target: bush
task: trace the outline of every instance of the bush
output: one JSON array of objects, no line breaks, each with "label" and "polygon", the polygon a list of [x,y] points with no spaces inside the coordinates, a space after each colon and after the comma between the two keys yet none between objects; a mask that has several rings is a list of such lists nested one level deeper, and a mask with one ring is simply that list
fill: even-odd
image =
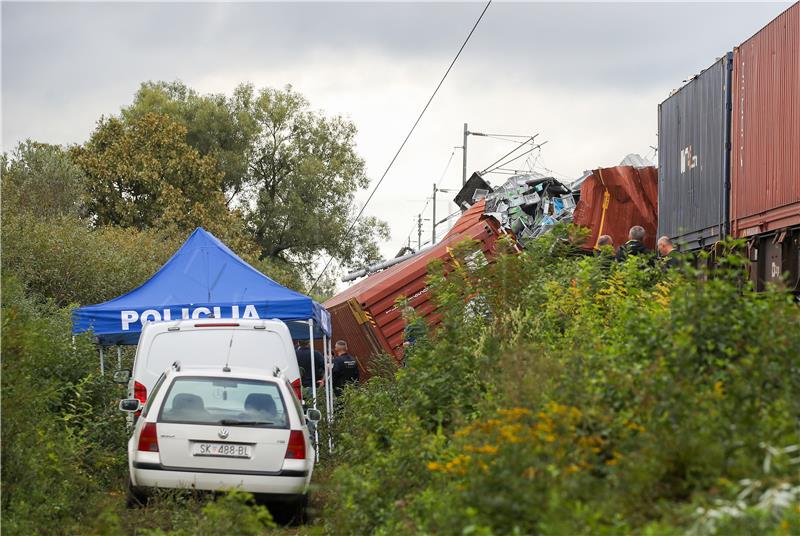
[{"label": "bush", "polygon": [[49,305],[36,304],[25,297],[20,282],[4,278],[2,318],[2,390],[3,394],[2,461],[2,512],[4,533],[17,534],[78,532],[80,526],[97,513],[96,494],[118,483],[126,467],[126,431],[124,419],[116,407],[121,388],[98,374],[96,352],[87,337],[79,337],[71,344],[69,312]]},{"label": "bush", "polygon": [[[339,435],[326,526],[331,533],[557,534],[682,533],[697,525],[700,509],[737,496],[732,484],[759,474],[765,444],[780,448],[800,442],[797,424],[800,413],[800,337],[798,308],[789,297],[773,289],[757,295],[742,284],[744,261],[731,252],[712,274],[688,268],[667,274],[638,257],[613,266],[595,257],[581,257],[557,234],[536,241],[521,255],[501,255],[491,265],[465,262],[438,268],[430,281],[445,316],[440,330],[409,358],[407,367],[392,377],[369,380],[359,391],[347,394]],[[790,507],[783,518],[749,513],[719,525],[743,533],[750,527],[780,527],[793,521]],[[798,485],[796,466],[785,465],[771,474],[776,484]]]}]

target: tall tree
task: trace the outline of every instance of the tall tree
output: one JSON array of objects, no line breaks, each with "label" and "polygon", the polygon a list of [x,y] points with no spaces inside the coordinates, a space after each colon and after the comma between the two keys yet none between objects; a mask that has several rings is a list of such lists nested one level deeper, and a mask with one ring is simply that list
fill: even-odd
[{"label": "tall tree", "polygon": [[85,178],[81,170],[71,159],[67,151],[58,146],[28,140],[19,144],[11,154],[3,154],[0,160],[0,169],[2,173],[2,196],[3,214],[10,210],[29,213],[39,218],[45,218],[67,215],[79,215],[82,209],[81,200],[85,184]]},{"label": "tall tree", "polygon": [[248,174],[252,186],[248,218],[249,229],[260,248],[262,258],[280,259],[302,267],[307,276],[311,276],[321,253],[328,253],[347,266],[380,260],[377,240],[389,238],[388,225],[372,217],[365,218],[348,234],[348,227],[355,214],[354,194],[369,184],[363,159],[356,153],[355,142],[356,128],[353,123],[340,117],[327,117],[309,109],[309,102],[289,86],[282,90],[262,89],[258,91],[251,85],[240,85],[232,98],[234,109],[247,112],[257,129],[249,153]]},{"label": "tall tree", "polygon": [[186,142],[201,154],[213,157],[222,176],[220,187],[226,197],[226,202],[230,205],[246,185],[248,154],[255,126],[250,115],[233,106],[233,102],[221,94],[200,95],[180,81],[170,82],[155,82],[149,81],[141,84],[132,104],[122,109],[121,116],[124,121],[129,122],[136,120],[149,113],[165,114],[186,128]]},{"label": "tall tree", "polygon": [[202,155],[186,143],[186,127],[161,114],[149,113],[127,122],[117,118],[101,118],[96,129],[87,143],[73,149],[74,159],[86,174],[87,210],[95,225],[114,225],[139,229],[155,228],[188,231],[197,226],[204,226],[228,239],[235,237],[242,224],[228,209],[220,186],[222,175],[212,157]]}]

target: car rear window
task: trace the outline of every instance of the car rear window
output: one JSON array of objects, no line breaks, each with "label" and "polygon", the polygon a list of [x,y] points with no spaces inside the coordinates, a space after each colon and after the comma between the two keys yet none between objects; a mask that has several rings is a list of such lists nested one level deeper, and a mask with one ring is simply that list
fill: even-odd
[{"label": "car rear window", "polygon": [[274,428],[288,428],[289,423],[285,405],[278,386],[275,382],[224,377],[193,377],[186,376],[176,378],[171,385],[162,405],[158,422],[173,423],[263,427]]}]

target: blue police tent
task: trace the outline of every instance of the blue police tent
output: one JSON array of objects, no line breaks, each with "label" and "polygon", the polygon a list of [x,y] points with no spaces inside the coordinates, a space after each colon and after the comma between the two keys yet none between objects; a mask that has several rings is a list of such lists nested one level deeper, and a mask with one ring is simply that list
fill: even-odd
[{"label": "blue police tent", "polygon": [[141,286],[123,295],[103,303],[77,308],[72,312],[73,334],[92,332],[101,346],[125,344],[137,344],[142,327],[146,322],[210,317],[232,319],[241,318],[278,319],[287,323],[294,339],[309,339],[309,323],[312,323],[314,338],[331,337],[331,316],[322,306],[307,296],[284,287],[258,271],[243,260],[212,234],[198,227],[182,246],[160,270]]}]

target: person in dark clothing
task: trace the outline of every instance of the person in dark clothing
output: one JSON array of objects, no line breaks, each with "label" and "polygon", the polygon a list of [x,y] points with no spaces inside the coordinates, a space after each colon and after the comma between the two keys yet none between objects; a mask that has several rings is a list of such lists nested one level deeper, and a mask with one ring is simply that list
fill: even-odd
[{"label": "person in dark clothing", "polygon": [[621,262],[628,258],[628,256],[643,256],[648,255],[652,252],[644,245],[643,241],[645,237],[645,231],[643,227],[639,226],[633,226],[629,232],[629,240],[619,248],[616,256],[616,260]]},{"label": "person in dark clothing", "polygon": [[668,236],[662,236],[657,243],[657,248],[661,262],[662,270],[665,272],[671,269],[678,268],[682,263],[681,259],[678,253],[674,248],[673,242],[671,240]]},{"label": "person in dark clothing", "polygon": [[[307,340],[300,340],[295,343],[297,345],[295,349],[298,365],[300,369],[301,381],[303,387],[312,388],[311,350]],[[313,358],[315,370],[315,376],[317,380],[323,378],[324,372],[324,360],[322,354],[314,349],[313,354]]]},{"label": "person in dark clothing", "polygon": [[333,360],[332,367],[332,383],[335,396],[340,396],[347,384],[354,384],[359,382],[360,378],[358,363],[355,358],[348,354],[347,342],[340,340],[335,343],[334,352],[336,355]]}]

